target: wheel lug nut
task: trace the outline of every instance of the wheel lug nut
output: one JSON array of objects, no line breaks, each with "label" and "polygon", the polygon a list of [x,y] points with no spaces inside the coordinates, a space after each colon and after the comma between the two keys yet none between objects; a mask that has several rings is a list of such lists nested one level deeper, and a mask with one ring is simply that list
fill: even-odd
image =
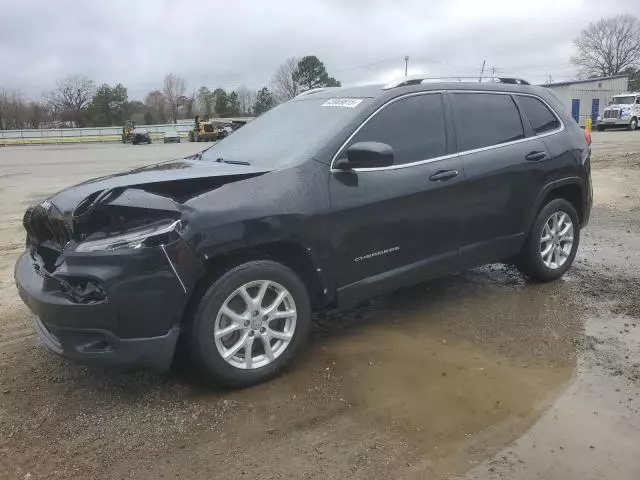
[{"label": "wheel lug nut", "polygon": [[263,321],[268,321],[268,316],[265,315],[263,318]]},{"label": "wheel lug nut", "polygon": [[264,327],[263,327],[260,329],[260,333],[264,334],[266,332],[266,328]]},{"label": "wheel lug nut", "polygon": [[244,322],[244,326],[247,327],[250,325],[250,320],[249,322],[248,320]]},{"label": "wheel lug nut", "polygon": [[250,337],[254,336],[254,332],[252,329],[250,332],[249,330],[249,335]]},{"label": "wheel lug nut", "polygon": [[253,312],[253,316],[258,316],[259,314],[259,310],[258,312],[257,310]]}]

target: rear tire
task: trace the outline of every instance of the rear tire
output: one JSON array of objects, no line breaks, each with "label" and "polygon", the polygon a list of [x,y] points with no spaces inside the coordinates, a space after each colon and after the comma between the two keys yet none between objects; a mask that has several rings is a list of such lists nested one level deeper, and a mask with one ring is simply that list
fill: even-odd
[{"label": "rear tire", "polygon": [[605,131],[605,127],[602,125],[598,125],[597,128],[597,130],[601,132],[604,131]]},{"label": "rear tire", "polygon": [[516,263],[519,270],[533,280],[543,282],[548,282],[561,278],[572,265],[578,248],[580,237],[580,227],[578,215],[573,205],[565,199],[554,199],[545,205],[538,214],[531,229],[528,237]]},{"label": "rear tire", "polygon": [[[200,300],[194,313],[188,338],[188,349],[195,362],[206,375],[216,382],[235,388],[244,387],[262,382],[279,374],[293,359],[308,337],[311,320],[311,311],[308,293],[302,281],[291,269],[273,261],[261,260],[242,264],[225,273],[211,284]],[[219,333],[225,329],[229,332],[223,336]],[[248,300],[241,292],[250,296]]]}]

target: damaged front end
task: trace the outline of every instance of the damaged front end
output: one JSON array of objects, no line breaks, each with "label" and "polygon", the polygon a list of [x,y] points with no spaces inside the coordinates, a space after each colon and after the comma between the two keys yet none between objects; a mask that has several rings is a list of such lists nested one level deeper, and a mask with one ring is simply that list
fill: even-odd
[{"label": "damaged front end", "polygon": [[71,266],[88,254],[95,253],[104,257],[105,252],[126,251],[158,247],[165,251],[165,247],[177,241],[183,226],[180,204],[171,199],[137,189],[118,188],[98,191],[83,199],[70,214],[65,215],[49,200],[29,208],[25,214],[23,222],[27,235],[27,251],[36,273],[45,278],[56,281],[60,284],[60,292],[70,300],[79,303],[101,302],[107,299],[106,287],[92,275],[87,277],[79,276]]},{"label": "damaged front end", "polygon": [[23,220],[27,234],[26,251],[16,263],[15,280],[22,299],[35,315],[36,329],[45,345],[57,353],[86,363],[142,365],[162,369],[167,367],[172,357],[185,308],[196,283],[204,273],[204,263],[185,238],[195,211],[189,205],[189,200],[228,184],[264,173],[248,168],[182,160],[143,168],[86,182],[58,193],[41,203],[28,209]]},{"label": "damaged front end", "polygon": [[36,317],[36,329],[45,345],[58,354],[83,362],[113,365],[138,365],[164,370],[170,363],[178,336],[182,316],[194,284],[203,272],[203,264],[181,235],[186,223],[183,217],[184,207],[173,199],[136,188],[121,188],[92,194],[79,203],[73,211],[64,213],[50,200],[28,209],[23,220],[27,234],[27,250],[16,263],[15,277],[20,295]]}]

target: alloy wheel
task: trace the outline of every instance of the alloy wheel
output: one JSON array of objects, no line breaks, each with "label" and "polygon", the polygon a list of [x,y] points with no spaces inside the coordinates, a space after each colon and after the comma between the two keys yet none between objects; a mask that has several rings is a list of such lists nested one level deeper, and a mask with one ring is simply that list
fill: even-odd
[{"label": "alloy wheel", "polygon": [[570,216],[561,210],[552,214],[545,223],[542,232],[540,240],[540,255],[543,262],[546,267],[554,270],[563,266],[571,254],[574,240],[574,227]]},{"label": "alloy wheel", "polygon": [[230,294],[222,305],[215,320],[214,331],[215,344],[220,355],[228,364],[241,369],[255,369],[268,365],[284,352],[292,340],[296,326],[297,314],[295,302],[290,292],[280,284],[269,280],[258,280],[243,285]]}]

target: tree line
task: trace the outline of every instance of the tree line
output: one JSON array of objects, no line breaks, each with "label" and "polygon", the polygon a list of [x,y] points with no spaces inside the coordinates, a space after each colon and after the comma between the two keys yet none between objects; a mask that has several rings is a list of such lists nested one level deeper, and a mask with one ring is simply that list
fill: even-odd
[{"label": "tree line", "polygon": [[[187,96],[186,79],[171,73],[166,75],[162,87],[148,93],[142,101],[129,99],[126,87],[119,83],[112,86],[105,84],[96,86],[92,80],[81,76],[72,76],[58,81],[55,88],[37,100],[27,100],[17,91],[0,90],[0,129],[43,128],[61,126],[109,126],[120,125],[128,119],[147,124],[162,123],[175,123],[178,119],[190,118],[197,114],[217,117],[256,116],[308,89],[319,87],[340,86],[340,82],[328,74],[324,64],[315,55],[300,58],[292,57],[283,62],[276,70],[269,84],[256,91],[243,86],[230,91],[220,88],[200,87]],[[624,14],[602,19],[587,26],[574,41],[575,53],[571,61],[581,68],[580,77],[585,78],[623,74],[630,75],[629,90],[640,91],[640,21],[634,15]]]},{"label": "tree line", "polygon": [[26,101],[20,92],[0,90],[0,129],[47,128],[66,126],[88,127],[119,126],[129,119],[141,124],[175,123],[181,119],[189,119],[196,115],[207,115],[211,117],[229,117],[256,116],[308,89],[327,86],[340,86],[340,82],[327,73],[325,65],[315,56],[307,56],[300,58],[290,57],[278,67],[269,84],[256,91],[242,85],[233,90],[202,86],[188,95],[186,79],[172,72],[165,76],[162,87],[146,94],[143,101],[129,99],[127,88],[120,83],[113,85],[104,84],[98,85],[84,76],[71,76],[58,81],[54,89],[43,94],[42,99]]}]

